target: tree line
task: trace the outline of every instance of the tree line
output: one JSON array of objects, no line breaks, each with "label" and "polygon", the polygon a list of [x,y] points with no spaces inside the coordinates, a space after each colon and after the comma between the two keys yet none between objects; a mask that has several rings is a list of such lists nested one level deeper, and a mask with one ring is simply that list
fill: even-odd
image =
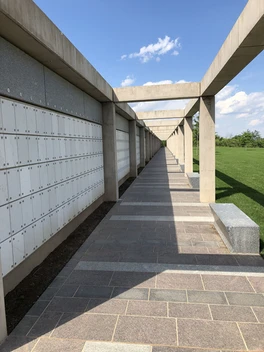
[{"label": "tree line", "polygon": [[[260,148],[264,148],[264,138],[262,138],[260,132],[256,130],[254,131],[247,130],[239,134],[234,136],[226,137],[222,137],[217,134],[217,132],[215,136],[216,146],[233,147],[237,147]],[[193,123],[193,142],[194,146],[198,146],[199,144],[199,116],[198,116],[194,118]]]}]

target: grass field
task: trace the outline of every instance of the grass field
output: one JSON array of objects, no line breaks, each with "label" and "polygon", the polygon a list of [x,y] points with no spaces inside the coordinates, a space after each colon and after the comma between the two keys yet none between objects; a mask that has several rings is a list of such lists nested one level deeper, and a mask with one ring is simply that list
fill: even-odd
[{"label": "grass field", "polygon": [[[262,255],[264,252],[264,149],[255,148],[238,148],[216,147],[216,199],[217,203],[234,203],[260,226],[261,236],[261,245]],[[194,172],[199,171],[199,154],[197,148],[194,148]]]}]

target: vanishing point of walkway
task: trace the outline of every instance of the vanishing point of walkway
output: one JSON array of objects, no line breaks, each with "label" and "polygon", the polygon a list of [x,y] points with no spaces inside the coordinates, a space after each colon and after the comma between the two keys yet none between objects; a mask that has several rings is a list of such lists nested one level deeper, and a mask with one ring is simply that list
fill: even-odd
[{"label": "vanishing point of walkway", "polygon": [[264,350],[264,261],[258,256],[234,255],[229,253],[213,225],[213,218],[208,205],[199,203],[199,192],[190,188],[185,176],[168,150],[161,149],[57,277],[0,348],[4,351],[124,352],[175,352]]}]

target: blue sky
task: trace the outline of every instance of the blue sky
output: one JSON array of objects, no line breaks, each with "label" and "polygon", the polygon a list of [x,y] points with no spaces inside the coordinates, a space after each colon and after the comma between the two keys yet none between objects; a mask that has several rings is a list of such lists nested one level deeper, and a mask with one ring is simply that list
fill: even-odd
[{"label": "blue sky", "polygon": [[[153,84],[158,82],[171,83],[179,81],[200,81],[248,0],[134,0],[52,0],[34,0],[37,4],[82,53],[109,83],[114,87],[133,85]],[[227,136],[236,134],[248,128],[252,130],[258,129],[264,137],[264,91],[263,87],[264,77],[263,63],[264,57],[262,53],[246,68],[217,96],[216,113],[216,128],[220,135]],[[187,102],[179,101],[133,104],[134,110],[147,110],[179,108],[183,107]]]}]

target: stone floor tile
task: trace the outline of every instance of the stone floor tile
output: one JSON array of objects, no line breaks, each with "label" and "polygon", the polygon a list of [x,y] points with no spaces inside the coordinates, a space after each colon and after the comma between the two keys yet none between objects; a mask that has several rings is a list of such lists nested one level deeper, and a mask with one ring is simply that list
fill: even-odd
[{"label": "stone floor tile", "polygon": [[149,299],[155,301],[162,301],[181,302],[187,302],[186,290],[179,290],[159,289],[151,289],[150,291],[150,295]]},{"label": "stone floor tile", "polygon": [[179,346],[184,347],[191,347],[213,349],[240,349],[244,350],[246,349],[242,338],[236,323],[228,322],[222,322],[205,320],[177,319],[178,332]]},{"label": "stone floor tile", "polygon": [[238,266],[238,264],[234,257],[232,255],[212,254],[197,254],[196,256],[197,264],[200,265],[215,265],[234,266]]},{"label": "stone floor tile", "polygon": [[58,290],[58,288],[54,287],[48,287],[43,293],[40,297],[39,299],[42,300],[51,300],[55,295]]},{"label": "stone floor tile", "polygon": [[100,271],[90,271],[78,270],[74,270],[72,274],[69,277],[66,282],[66,284],[84,285],[91,286],[108,286],[109,283],[113,273],[112,272]]},{"label": "stone floor tile", "polygon": [[218,305],[210,305],[212,316],[214,320],[228,321],[239,322],[257,322],[257,320],[251,308],[249,307],[234,306]]},{"label": "stone floor tile", "polygon": [[43,300],[38,300],[27,313],[26,315],[36,316],[40,316],[46,308],[50,302],[50,301]]},{"label": "stone floor tile", "polygon": [[200,247],[215,248],[219,248],[218,242],[214,241],[192,241],[192,245],[195,247]]},{"label": "stone floor tile", "polygon": [[150,344],[157,344],[176,345],[177,341],[176,332],[176,323],[175,319],[167,318],[162,318],[126,316],[121,316],[119,318],[114,336],[114,341],[119,342],[139,343]]},{"label": "stone floor tile", "polygon": [[33,338],[18,336],[9,336],[1,346],[1,352],[28,352],[32,351],[38,340]]},{"label": "stone floor tile", "polygon": [[259,322],[264,323],[264,308],[256,307],[254,307],[253,310]]},{"label": "stone floor tile", "polygon": [[169,303],[169,317],[181,318],[202,319],[206,319],[210,320],[212,318],[211,317],[208,305],[202,304],[179,303],[178,303]]},{"label": "stone floor tile", "polygon": [[167,317],[167,303],[165,302],[159,302],[151,301],[153,302],[147,301],[129,301],[126,315],[130,315],[149,316],[154,316]]},{"label": "stone floor tile", "polygon": [[226,292],[226,296],[230,305],[252,306],[263,306],[264,308],[264,296],[261,294],[240,293],[232,292]]},{"label": "stone floor tile", "polygon": [[90,342],[86,342],[84,347],[83,352],[151,352],[152,347],[151,346],[134,344],[128,344],[116,343],[110,342],[112,343],[104,342],[94,342],[88,341]]},{"label": "stone floor tile", "polygon": [[113,315],[108,315],[84,314],[80,315],[71,313],[65,313],[61,319],[58,325],[52,333],[52,337],[61,338],[91,340],[111,341],[117,319],[117,316]]},{"label": "stone floor tile", "polygon": [[226,248],[208,248],[208,252],[211,254],[230,254],[230,251]]},{"label": "stone floor tile", "polygon": [[151,288],[155,287],[155,273],[132,272],[115,272],[111,280],[110,285],[110,286],[123,287],[136,287]]},{"label": "stone floor tile", "polygon": [[112,294],[112,298],[120,299],[139,300],[148,300],[149,290],[150,289],[142,288],[135,288],[129,289],[121,287],[115,287]]},{"label": "stone floor tile", "polygon": [[59,288],[64,284],[67,277],[63,276],[57,276],[52,282],[49,287],[54,287]]},{"label": "stone floor tile", "polygon": [[255,291],[259,293],[264,293],[264,277],[248,277],[248,279],[253,287],[254,287]]},{"label": "stone floor tile", "polygon": [[173,288],[174,289],[192,289],[203,290],[203,287],[200,275],[192,274],[182,274],[166,273],[162,273],[157,275],[157,288],[169,289]]},{"label": "stone floor tile", "polygon": [[235,255],[236,259],[239,264],[239,265],[244,266],[250,266],[263,267],[264,265],[264,259],[259,255],[260,256],[254,255],[255,256],[245,255]]},{"label": "stone floor tile", "polygon": [[187,290],[188,302],[194,303],[221,304],[227,304],[227,301],[223,292],[217,292],[203,291]]},{"label": "stone floor tile", "polygon": [[130,252],[123,252],[123,254],[121,256],[119,261],[122,262],[128,262],[147,263],[157,263],[157,253],[144,253],[132,252],[128,251]]},{"label": "stone floor tile", "polygon": [[222,352],[219,350],[215,350],[208,349],[204,350],[193,348],[182,348],[162,346],[153,346],[152,352]]},{"label": "stone floor tile", "polygon": [[57,292],[55,296],[64,297],[73,297],[79,286],[80,285],[63,285]]},{"label": "stone floor tile", "polygon": [[197,263],[195,256],[186,254],[167,254],[165,253],[161,255],[158,255],[158,263],[178,264],[192,265],[196,265]]},{"label": "stone floor tile", "polygon": [[262,351],[263,351],[264,347],[264,324],[243,323],[239,323],[239,326],[242,334],[245,340],[247,346],[249,350]]},{"label": "stone floor tile", "polygon": [[12,332],[11,335],[14,336],[26,336],[29,331],[35,323],[38,318],[37,316],[25,316],[19,323]]},{"label": "stone floor tile", "polygon": [[239,276],[215,275],[202,275],[202,278],[205,286],[205,290],[226,291],[248,292],[253,292],[253,290],[251,286],[247,280],[246,277]]},{"label": "stone floor tile", "polygon": [[125,314],[126,309],[127,305],[127,301],[126,300],[118,299],[112,299],[108,300],[102,299],[91,299],[88,304],[86,308],[86,313],[91,313],[96,314],[100,313],[105,314]]},{"label": "stone floor tile", "polygon": [[88,286],[80,285],[74,296],[74,297],[87,298],[110,298],[112,293],[113,289],[112,287],[96,286]]},{"label": "stone floor tile", "polygon": [[54,297],[45,311],[69,312],[84,312],[85,309],[89,301],[89,299],[85,298],[79,298],[75,297],[71,298],[65,297]]},{"label": "stone floor tile", "polygon": [[222,240],[219,234],[211,233],[213,234],[209,233],[210,234],[206,233],[202,233],[202,235],[201,235],[203,239],[203,241],[213,241],[222,242]]},{"label": "stone floor tile", "polygon": [[206,247],[200,247],[184,246],[180,246],[179,251],[180,253],[191,254],[208,254],[208,248]]},{"label": "stone floor tile", "polygon": [[32,328],[28,333],[29,338],[30,337],[40,337],[44,335],[49,336],[59,321],[62,315],[62,313],[58,312],[44,312],[42,315]]},{"label": "stone floor tile", "polygon": [[39,340],[34,349],[34,352],[46,352],[50,351],[55,352],[82,352],[85,344],[85,340],[77,340],[63,339],[47,338],[46,337],[39,339]]}]

